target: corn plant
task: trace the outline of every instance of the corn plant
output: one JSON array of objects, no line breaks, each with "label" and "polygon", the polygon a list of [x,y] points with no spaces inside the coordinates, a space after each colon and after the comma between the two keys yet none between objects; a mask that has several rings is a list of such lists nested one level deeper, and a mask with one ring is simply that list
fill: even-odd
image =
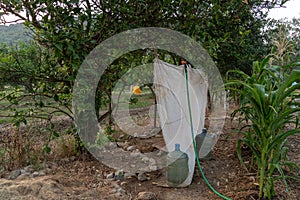
[{"label": "corn plant", "polygon": [[[296,91],[300,89],[300,70],[291,70],[290,75],[278,76],[278,67],[268,66],[268,57],[260,63],[258,62],[253,65],[253,74],[250,76],[240,71],[231,71],[227,74],[237,74],[241,79],[228,80],[227,86],[229,90],[239,93],[240,105],[238,109],[233,112],[233,115],[240,114],[241,119],[248,124],[239,130],[243,137],[237,142],[237,149],[238,157],[245,168],[241,154],[241,146],[247,146],[251,149],[254,160],[258,170],[259,190],[259,197],[271,199],[275,195],[274,186],[274,180],[281,179],[287,187],[286,178],[297,178],[297,176],[289,176],[285,174],[284,167],[288,167],[292,170],[300,167],[287,159],[287,154],[288,148],[284,145],[288,137],[300,132],[298,124],[299,115],[300,111],[299,102],[295,101]],[[287,128],[288,123],[295,125],[291,130]],[[279,173],[279,177],[274,175]],[[294,63],[292,66],[298,65]]]}]

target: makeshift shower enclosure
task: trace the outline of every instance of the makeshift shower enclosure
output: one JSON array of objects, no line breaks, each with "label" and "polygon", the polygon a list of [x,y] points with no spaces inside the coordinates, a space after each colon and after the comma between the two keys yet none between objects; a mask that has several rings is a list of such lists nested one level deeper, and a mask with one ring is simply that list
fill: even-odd
[{"label": "makeshift shower enclosure", "polygon": [[192,68],[187,65],[188,75],[188,79],[186,79],[185,69],[185,65],[178,66],[167,63],[155,58],[154,63],[154,82],[156,98],[157,98],[158,113],[160,117],[160,122],[164,138],[168,152],[174,151],[175,144],[180,144],[181,151],[185,152],[188,156],[188,161],[189,171],[188,176],[185,181],[177,187],[184,187],[191,184],[195,165],[195,156],[191,131],[190,116],[188,106],[187,92],[186,85],[186,80],[188,80],[191,112],[194,131],[195,135],[200,134],[204,126],[205,116],[205,112],[207,101],[207,93],[208,85],[205,76],[201,70]]}]

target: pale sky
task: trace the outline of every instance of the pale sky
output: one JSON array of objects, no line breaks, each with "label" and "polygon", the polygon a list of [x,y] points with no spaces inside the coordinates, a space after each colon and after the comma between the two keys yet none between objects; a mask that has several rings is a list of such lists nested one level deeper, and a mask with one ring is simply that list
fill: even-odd
[{"label": "pale sky", "polygon": [[293,17],[300,18],[300,0],[291,0],[284,4],[286,8],[277,8],[270,10],[269,16],[270,18],[279,19],[287,17],[288,19],[292,19]]}]

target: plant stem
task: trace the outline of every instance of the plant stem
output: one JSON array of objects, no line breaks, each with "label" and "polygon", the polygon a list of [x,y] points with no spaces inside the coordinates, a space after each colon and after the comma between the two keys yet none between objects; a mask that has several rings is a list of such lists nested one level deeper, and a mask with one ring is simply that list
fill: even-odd
[{"label": "plant stem", "polygon": [[259,198],[262,198],[263,194],[264,183],[265,175],[265,154],[264,149],[261,154],[261,164],[259,178],[260,176],[259,191]]}]

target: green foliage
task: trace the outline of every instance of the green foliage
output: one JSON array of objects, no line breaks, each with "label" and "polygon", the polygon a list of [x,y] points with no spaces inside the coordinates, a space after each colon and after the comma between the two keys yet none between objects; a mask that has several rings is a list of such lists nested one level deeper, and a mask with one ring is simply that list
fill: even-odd
[{"label": "green foliage", "polygon": [[[147,26],[157,26],[171,28],[185,33],[193,37],[204,45],[213,57],[217,59],[219,66],[223,68],[231,66],[233,61],[241,64],[250,61],[249,51],[256,52],[250,56],[257,56],[258,48],[262,49],[262,38],[260,34],[260,29],[265,23],[264,18],[266,14],[261,8],[265,8],[269,9],[275,6],[284,4],[287,0],[259,1],[240,1],[232,0],[224,2],[215,0],[196,1],[129,1],[125,2],[113,1],[92,2],[84,0],[69,1],[62,0],[58,1],[36,1],[29,4],[24,1],[11,2],[2,0],[1,7],[5,12],[13,14],[18,14],[22,8],[26,8],[28,16],[24,17],[18,15],[21,19],[26,21],[26,25],[32,28],[36,34],[36,39],[50,48],[53,48],[58,57],[64,57],[64,61],[76,62],[81,59],[100,42],[109,37],[119,32],[133,28]],[[41,19],[37,16],[42,15]],[[245,57],[246,61],[242,58]]]},{"label": "green foliage", "polygon": [[[4,13],[14,15],[21,20],[25,21],[25,25],[31,30],[35,40],[50,52],[43,63],[39,62],[37,56],[32,61],[28,60],[27,68],[32,72],[36,72],[40,66],[49,63],[47,67],[42,67],[45,76],[38,77],[40,81],[45,83],[41,90],[46,90],[53,100],[57,102],[63,102],[66,107],[70,107],[71,92],[78,68],[90,51],[96,47],[99,43],[112,36],[123,31],[139,27],[163,27],[173,29],[189,35],[204,46],[216,62],[221,72],[225,72],[229,69],[244,67],[243,70],[249,73],[252,60],[260,59],[262,55],[268,52],[264,44],[264,37],[261,33],[262,28],[266,22],[265,20],[266,14],[262,9],[284,4],[286,0],[260,1],[262,0],[246,1],[229,0],[225,2],[217,0],[169,1],[99,1],[80,0],[70,1],[65,0],[45,1],[36,1],[29,3],[25,1],[5,1],[0,1],[0,7]],[[96,98],[96,114],[98,115],[100,108],[108,105],[109,112],[111,112],[111,92],[116,81],[131,67],[137,66],[145,60],[151,60],[155,57],[147,51],[141,50],[124,55],[113,63],[104,73],[98,87]],[[13,73],[14,78],[10,83],[14,81],[16,85],[24,84],[18,79],[26,73]],[[41,55],[37,52],[29,56]],[[27,85],[30,79],[25,77]],[[7,62],[14,62],[15,58]],[[35,77],[31,73],[28,77]],[[25,14],[19,14],[23,10]],[[47,105],[41,102],[42,106]],[[23,76],[20,80],[24,80]]]},{"label": "green foliage", "polygon": [[[173,1],[175,0],[163,1],[153,1],[149,0],[139,1],[132,0],[128,1],[95,1],[81,0],[69,1],[65,0],[45,1],[34,1],[29,4],[25,1],[1,1],[0,6],[4,12],[17,15],[21,19],[25,21],[25,25],[33,31],[36,41],[52,50],[59,63],[67,65],[70,74],[70,78],[73,79],[80,64],[87,54],[101,42],[111,36],[126,30],[139,27],[164,27],[179,31],[190,36],[200,43],[210,54],[215,60],[221,72],[225,72],[229,69],[243,67],[243,70],[250,72],[251,68],[251,61],[259,59],[268,52],[264,44],[264,36],[261,31],[266,22],[266,18],[267,10],[274,7],[283,5],[287,0],[274,0],[270,1],[258,0],[249,1],[231,0],[227,1],[211,0]],[[21,9],[25,11],[27,15],[19,15]]]},{"label": "green foliage", "polygon": [[[288,137],[300,132],[299,123],[298,125],[300,111],[299,102],[295,101],[296,95],[296,91],[300,89],[300,71],[296,70],[289,70],[287,74],[285,69],[299,66],[299,63],[293,63],[288,66],[283,66],[279,68],[276,66],[268,66],[269,56],[261,62],[256,62],[253,67],[253,74],[249,76],[240,71],[230,71],[228,75],[236,73],[240,75],[238,79],[232,79],[226,84],[231,91],[238,91],[240,100],[240,105],[238,109],[234,111],[233,115],[240,114],[241,119],[248,124],[239,131],[243,136],[238,142],[237,150],[239,158],[242,164],[241,147],[245,145],[251,149],[254,159],[258,169],[259,183],[259,196],[270,199],[275,195],[274,186],[274,182],[277,178],[281,178],[285,183],[288,176],[284,172],[284,167],[298,167],[296,163],[287,160],[287,154],[288,148],[284,146]],[[275,172],[279,173],[279,177],[275,177]],[[286,127],[292,124],[292,129]]]},{"label": "green foliage", "polygon": [[2,45],[0,48],[0,53],[1,57],[0,62],[0,87],[4,89],[0,94],[0,101],[2,106],[1,110],[3,111],[0,117],[8,118],[10,117],[17,127],[21,123],[26,123],[29,118],[38,118],[49,119],[57,113],[61,112],[71,117],[70,104],[69,104],[71,95],[70,92],[70,83],[67,79],[69,74],[65,73],[66,68],[62,68],[57,65],[52,58],[49,52],[35,43],[26,44],[21,43],[16,46],[10,46]]},{"label": "green foliage", "polygon": [[[71,104],[70,106],[71,96],[71,86],[66,65],[59,65],[48,50],[33,42],[28,43],[19,43],[14,46],[8,46],[4,44],[0,46],[0,87],[3,91],[0,91],[0,104],[1,108],[0,119],[3,122],[12,122],[17,129],[23,123],[31,127],[34,122],[39,119],[45,120],[46,129],[39,128],[45,132],[43,138],[47,139],[43,144],[43,150],[39,149],[44,153],[50,153],[52,149],[50,148],[49,143],[60,135],[55,128],[52,122],[53,117],[63,114],[69,116],[72,120]],[[35,160],[39,162],[42,152],[33,153],[26,150],[33,148],[28,146],[35,144],[28,142],[28,145],[22,146],[24,155],[18,155],[27,159],[29,161]],[[75,134],[75,130],[69,129],[67,134]],[[8,146],[12,152],[13,146]],[[9,141],[6,142],[9,145]]]}]

